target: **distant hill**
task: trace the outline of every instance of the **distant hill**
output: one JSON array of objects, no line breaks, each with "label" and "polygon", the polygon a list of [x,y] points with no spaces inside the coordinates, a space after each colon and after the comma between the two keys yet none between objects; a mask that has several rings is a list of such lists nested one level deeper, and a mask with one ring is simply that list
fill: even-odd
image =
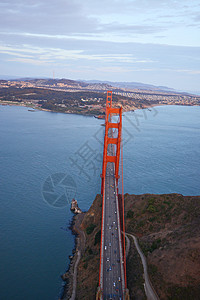
[{"label": "distant hill", "polygon": [[19,81],[23,81],[35,83],[39,83],[45,86],[49,85],[53,85],[55,86],[58,84],[70,85],[72,87],[77,88],[79,87],[88,89],[101,90],[108,90],[114,88],[116,92],[119,89],[133,90],[152,91],[152,92],[156,91],[161,92],[168,92],[179,93],[189,95],[187,94],[200,95],[200,91],[190,91],[176,90],[172,88],[164,86],[159,86],[137,82],[114,82],[110,81],[92,80],[80,80],[82,79],[75,80],[63,78],[55,78],[55,79],[47,77],[22,77],[13,75],[0,75],[0,80]]},{"label": "distant hill", "polygon": [[84,81],[91,84],[98,83],[102,83],[110,85],[114,87],[129,89],[139,89],[144,90],[161,91],[175,91],[175,89],[164,86],[158,86],[147,84],[142,83],[138,82],[120,82],[102,81],[94,80],[90,80],[88,81]]},{"label": "distant hill", "polygon": [[21,78],[18,76],[4,75],[0,75],[0,80],[15,80]]},{"label": "distant hill", "polygon": [[171,88],[164,86],[158,86],[136,82],[114,82],[110,81],[90,80],[74,80],[62,78],[58,78],[54,79],[46,77],[25,77],[6,75],[0,75],[0,80],[15,80],[32,81],[36,81],[41,80],[46,81],[46,84],[61,83],[75,85],[79,84],[81,87],[93,84],[106,85],[120,88],[131,89],[151,90],[154,91],[176,91],[172,88]]},{"label": "distant hill", "polygon": [[0,80],[20,80],[24,81],[38,79],[47,79],[47,77],[25,77],[13,75],[0,75]]}]

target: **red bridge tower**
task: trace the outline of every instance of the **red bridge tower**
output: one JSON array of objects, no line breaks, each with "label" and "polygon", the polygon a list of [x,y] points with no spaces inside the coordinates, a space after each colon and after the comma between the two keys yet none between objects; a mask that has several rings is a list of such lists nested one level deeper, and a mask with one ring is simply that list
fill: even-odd
[{"label": "red bridge tower", "polygon": [[[106,172],[107,163],[109,162],[113,162],[115,166],[115,177],[118,184],[119,174],[120,150],[121,142],[122,120],[122,107],[118,108],[113,108],[112,105],[112,91],[107,91],[106,108],[105,129],[104,145],[103,160],[102,174],[101,175],[102,181],[101,190],[101,194],[103,194]],[[114,148],[113,155],[108,155],[108,144],[112,144],[116,145]],[[118,115],[119,117],[119,122],[117,123],[113,123],[112,120],[112,114]],[[110,128],[112,130],[113,128],[117,130],[117,136],[113,137],[113,133],[112,131],[109,137]]]}]

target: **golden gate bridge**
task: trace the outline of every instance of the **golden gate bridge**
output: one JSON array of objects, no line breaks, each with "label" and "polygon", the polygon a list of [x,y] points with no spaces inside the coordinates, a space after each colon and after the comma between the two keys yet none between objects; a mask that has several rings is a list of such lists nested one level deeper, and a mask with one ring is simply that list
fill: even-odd
[{"label": "golden gate bridge", "polygon": [[[102,200],[102,213],[101,236],[100,262],[99,271],[99,287],[96,295],[96,299],[129,299],[129,293],[127,288],[126,269],[125,236],[124,205],[123,178],[123,160],[122,137],[122,107],[116,108],[112,106],[112,91],[107,91],[105,121],[105,133],[104,140],[103,161],[101,178],[102,178],[101,188]],[[119,179],[122,186],[121,194],[119,194]],[[120,162],[121,164],[121,177],[119,174]]]}]

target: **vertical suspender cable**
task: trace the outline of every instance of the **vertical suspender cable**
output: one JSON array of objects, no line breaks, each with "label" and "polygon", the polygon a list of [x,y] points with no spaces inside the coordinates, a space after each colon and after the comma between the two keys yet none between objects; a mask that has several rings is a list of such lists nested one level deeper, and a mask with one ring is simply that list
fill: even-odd
[{"label": "vertical suspender cable", "polygon": [[127,289],[127,285],[126,270],[126,259],[125,242],[125,217],[124,200],[124,194],[123,177],[123,141],[122,132],[121,134],[121,138],[122,136],[121,141],[121,173],[122,171],[121,177],[122,181],[121,179],[122,185],[122,206],[123,222],[123,246],[124,254],[123,252],[124,260],[124,272],[125,282],[125,286]]}]

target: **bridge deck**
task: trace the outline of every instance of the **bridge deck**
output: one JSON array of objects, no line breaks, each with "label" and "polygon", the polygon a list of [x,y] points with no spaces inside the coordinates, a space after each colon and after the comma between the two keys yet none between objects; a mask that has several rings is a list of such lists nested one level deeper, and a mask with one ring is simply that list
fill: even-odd
[{"label": "bridge deck", "polygon": [[117,193],[116,180],[114,176],[114,163],[108,163],[107,165],[105,182],[104,197],[103,231],[102,248],[102,264],[101,285],[103,292],[103,299],[124,299],[124,295],[125,285],[124,280],[123,257],[122,253],[121,232],[119,218],[118,196]]}]

